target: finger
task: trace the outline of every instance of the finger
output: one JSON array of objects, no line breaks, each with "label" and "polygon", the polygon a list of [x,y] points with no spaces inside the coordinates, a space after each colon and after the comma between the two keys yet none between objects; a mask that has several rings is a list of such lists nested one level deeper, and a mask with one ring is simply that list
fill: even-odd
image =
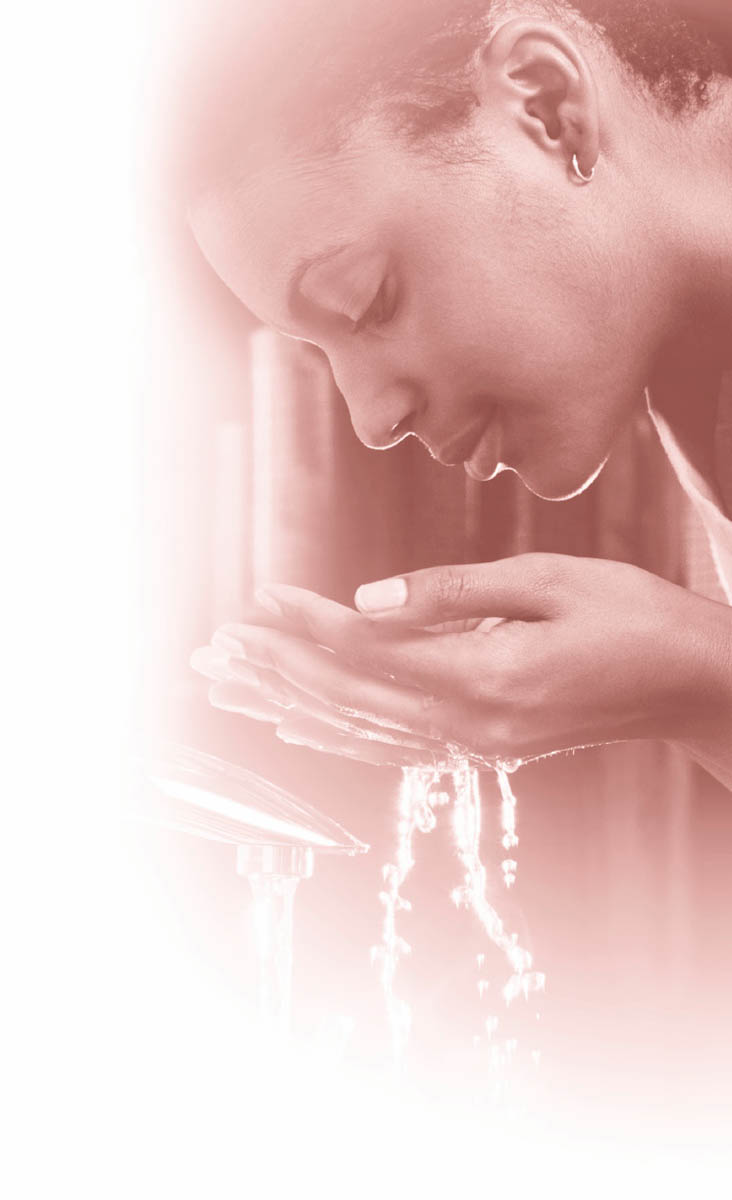
[{"label": "finger", "polygon": [[434,724],[434,711],[441,707],[433,697],[421,690],[357,671],[329,650],[278,631],[238,626],[243,656],[248,664],[278,672],[288,684],[292,684],[348,717],[364,718],[380,727],[390,727],[408,734],[444,740],[445,732]]},{"label": "finger", "polygon": [[437,767],[440,762],[440,755],[434,750],[412,748],[346,735],[329,726],[314,720],[303,719],[283,722],[276,731],[279,739],[287,743],[311,748],[321,752],[330,753],[373,765],[396,767]]},{"label": "finger", "polygon": [[[209,700],[213,707],[261,720],[276,723],[282,719],[284,708],[295,709],[299,714],[312,717],[322,724],[362,740],[380,739],[389,744],[413,748],[427,755],[439,756],[442,752],[442,742],[426,737],[419,738],[404,731],[391,733],[387,726],[353,716],[347,717],[339,710],[319,700],[290,682],[285,685],[276,671],[262,667],[256,668],[217,646],[199,648],[191,655],[191,666],[209,679],[218,681],[218,686],[209,689]],[[241,641],[233,642],[241,652]]]},{"label": "finger", "polygon": [[[279,616],[283,623],[288,622],[305,636],[310,635],[317,640],[336,649],[347,639],[368,637],[374,630],[373,622],[359,612],[304,588],[281,584],[271,584],[257,590],[257,597],[261,605],[271,612],[273,621]],[[487,622],[479,616],[439,622],[426,628],[428,632],[445,633],[466,633]],[[235,634],[237,625],[230,624],[222,627],[222,632],[230,631]],[[501,617],[495,617],[494,622],[500,621]],[[243,617],[241,623],[248,623]],[[263,622],[250,622],[258,625]]]},{"label": "finger", "polygon": [[501,622],[502,618],[495,618],[483,619],[479,617],[441,622],[435,625],[428,626],[427,631],[435,633],[464,633],[471,632],[480,627],[486,627],[490,624],[496,624]]},{"label": "finger", "polygon": [[404,735],[394,735],[359,722],[339,725],[305,712],[294,706],[288,709],[275,702],[268,702],[261,693],[236,683],[218,682],[209,688],[209,700],[214,708],[278,726],[277,735],[284,741],[382,766],[424,766],[449,768],[450,755],[446,747],[435,741],[423,741]]},{"label": "finger", "polygon": [[301,715],[293,718],[280,706],[263,701],[260,695],[239,685],[228,683],[217,683],[209,690],[209,700],[214,707],[278,726],[277,735],[283,742],[304,746],[380,766],[400,766],[416,764],[436,758],[434,752],[406,748],[372,740],[342,731],[327,723]]},{"label": "finger", "polygon": [[270,605],[261,604],[255,597],[255,600],[243,606],[236,615],[236,622],[251,625],[259,625],[270,628],[280,628],[294,633],[301,632],[305,635],[298,620],[293,623],[291,615],[282,611],[277,611]]},{"label": "finger", "polygon": [[[209,701],[214,707],[263,720],[277,722],[285,717],[289,719],[311,718],[320,724],[361,740],[381,740],[386,743],[408,747],[439,755],[443,751],[441,742],[391,730],[356,717],[346,717],[337,710],[292,686],[279,684],[271,690],[265,680],[258,689],[229,680],[220,682],[209,690]],[[274,672],[258,671],[263,676],[271,675],[278,679]]]},{"label": "finger", "polygon": [[220,649],[207,646],[196,648],[192,653],[189,660],[191,667],[200,674],[207,678],[215,680],[227,678],[228,672],[228,654]]},{"label": "finger", "polygon": [[288,683],[274,670],[253,666],[243,660],[241,643],[237,642],[238,656],[217,647],[202,647],[193,652],[190,662],[194,669],[209,679],[231,685],[230,695],[235,695],[237,686],[245,697],[250,694],[258,694],[261,700],[276,703],[286,707],[299,706],[306,712],[313,706],[316,715],[320,715],[320,711],[326,708],[307,693],[300,690],[296,685]]},{"label": "finger", "polygon": [[[373,625],[357,611],[309,590],[289,585],[277,584],[258,589],[257,595],[262,606],[266,606],[274,620],[289,624],[288,632],[295,632],[306,638],[334,648],[352,638],[368,634]],[[243,622],[222,625],[220,632],[225,636],[237,636]]]},{"label": "finger", "polygon": [[206,646],[198,648],[192,652],[189,662],[192,668],[206,678],[216,681],[235,680],[242,683],[247,683],[253,687],[259,687],[259,679],[253,669],[245,664],[241,659],[233,660],[231,654],[217,647]]},{"label": "finger", "polygon": [[[418,630],[375,622],[353,610],[308,590],[284,585],[268,585],[267,600],[307,631],[309,639],[336,652],[345,662],[368,674],[441,695],[453,693],[457,681],[475,677],[477,646],[463,635],[479,629],[484,634],[493,626],[501,623],[501,618],[466,618],[445,622],[434,628]],[[227,645],[232,646],[245,635],[245,626],[231,624],[223,627],[222,633]],[[261,588],[257,595],[265,597]]]},{"label": "finger", "polygon": [[196,649],[191,656],[190,663],[193,669],[207,678],[215,681],[236,683],[252,690],[256,689],[266,699],[288,704],[293,703],[292,689],[288,690],[283,684],[276,672],[258,671],[238,657],[218,647],[209,646]]},{"label": "finger", "polygon": [[[471,670],[474,665],[474,649],[456,636],[448,643],[444,635],[462,633],[482,623],[478,619],[448,622],[442,630],[408,630],[381,625],[351,609],[308,590],[286,585],[269,585],[267,589],[260,589],[258,595],[274,606],[305,631],[308,639],[335,652],[347,663],[366,673],[395,682],[425,689],[443,690],[446,682],[454,684],[457,669]],[[231,647],[246,637],[246,626],[229,624],[221,628],[221,644]],[[435,636],[438,632],[443,634],[441,639]],[[219,642],[218,632],[213,641]]]},{"label": "finger", "polygon": [[240,712],[246,715],[256,709],[263,709],[267,719],[272,719],[270,705],[297,710],[299,714],[311,716],[345,732],[366,738],[379,736],[418,748],[438,749],[441,743],[422,738],[416,738],[404,732],[391,736],[386,728],[354,715],[347,715],[298,687],[295,683],[284,680],[275,670],[254,666],[218,649],[206,647],[194,652],[191,659],[199,672],[220,683],[221,688],[209,690],[209,698],[214,706]]},{"label": "finger", "polygon": [[208,694],[209,701],[212,706],[223,711],[232,712],[257,720],[277,724],[283,720],[289,710],[274,701],[269,701],[258,692],[239,684],[224,682],[211,684]]},{"label": "finger", "polygon": [[373,619],[408,626],[429,626],[466,617],[499,617],[531,621],[549,618],[558,612],[575,570],[576,560],[566,555],[528,554],[487,563],[429,568],[361,586],[356,593],[356,603],[360,611]]}]

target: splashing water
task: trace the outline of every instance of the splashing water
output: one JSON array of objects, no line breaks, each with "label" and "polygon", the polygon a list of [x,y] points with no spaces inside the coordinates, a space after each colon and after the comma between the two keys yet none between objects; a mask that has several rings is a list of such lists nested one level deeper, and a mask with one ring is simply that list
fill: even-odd
[{"label": "splashing water", "polygon": [[[506,933],[502,919],[486,898],[486,869],[480,859],[481,803],[478,772],[465,760],[460,760],[443,769],[403,769],[399,798],[398,834],[396,864],[388,864],[383,869],[385,888],[379,895],[385,910],[381,944],[372,948],[372,962],[381,964],[381,977],[396,1060],[401,1061],[411,1028],[411,1009],[394,991],[394,980],[399,960],[412,949],[397,931],[397,912],[411,910],[411,905],[401,894],[401,888],[414,865],[413,842],[415,831],[430,833],[437,823],[436,809],[449,803],[450,795],[438,789],[444,773],[451,775],[453,796],[453,830],[457,853],[465,872],[463,883],[453,890],[452,899],[456,905],[472,909],[491,941],[506,957],[513,972],[501,991],[507,1007],[521,994],[528,1000],[530,993],[545,990],[545,974],[533,970],[531,953],[519,945],[516,933]],[[521,764],[518,760],[494,765],[501,795],[502,846],[506,850],[516,848],[516,800],[508,778]],[[491,1045],[491,1063],[496,1066],[510,1063],[517,1048],[517,1039],[505,1039],[502,1046]],[[504,882],[509,888],[515,880],[517,863],[511,857],[501,863]],[[494,1038],[500,1023],[496,1014],[485,1018],[484,1028],[489,1040]],[[477,984],[481,999],[489,989],[490,982],[481,976]],[[485,955],[479,954],[476,959],[479,970],[485,966]],[[538,1064],[538,1052],[532,1052],[532,1056]]]},{"label": "splashing water", "polygon": [[[458,855],[465,870],[464,883],[453,891],[452,898],[456,904],[471,908],[477,916],[489,938],[505,955],[513,972],[503,989],[504,999],[508,1005],[518,995],[544,989],[545,977],[542,973],[531,971],[532,959],[530,952],[520,946],[516,933],[508,934],[499,915],[489,902],[486,895],[486,870],[480,858],[481,812],[481,801],[477,771],[466,763],[458,766],[452,771],[454,790],[453,827]],[[515,801],[509,785],[508,792],[512,798],[511,811],[515,813]],[[501,787],[504,811],[508,806],[505,792]],[[506,833],[503,839],[504,847],[508,836],[515,838],[515,834]]]},{"label": "splashing water", "polygon": [[388,1019],[391,1031],[395,1061],[401,1062],[411,1027],[411,1011],[408,1004],[395,994],[394,979],[400,959],[411,952],[410,944],[396,931],[396,916],[399,911],[411,911],[411,903],[401,895],[401,888],[414,864],[413,841],[415,832],[430,833],[438,822],[434,809],[449,802],[448,794],[432,791],[440,782],[440,772],[427,769],[404,769],[399,794],[396,864],[386,864],[382,871],[385,887],[378,896],[385,910],[381,943],[371,949],[371,961],[381,965],[381,981],[386,1001]]},{"label": "splashing water", "polygon": [[[506,762],[497,762],[495,769],[501,796],[501,804],[502,846],[507,851],[515,848],[518,844],[518,837],[516,833],[516,808],[517,802],[512,790],[508,776],[519,768],[521,764],[520,760],[513,760]],[[505,886],[510,888],[516,879],[517,862],[512,858],[505,858],[501,864]]]}]

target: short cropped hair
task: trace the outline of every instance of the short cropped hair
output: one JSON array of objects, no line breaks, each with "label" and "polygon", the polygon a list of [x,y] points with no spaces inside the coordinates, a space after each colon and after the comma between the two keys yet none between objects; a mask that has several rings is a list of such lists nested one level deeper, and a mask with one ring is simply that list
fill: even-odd
[{"label": "short cropped hair", "polygon": [[196,48],[197,70],[187,77],[181,137],[185,143],[186,176],[216,175],[235,149],[240,154],[258,141],[306,150],[334,148],[353,123],[377,103],[390,113],[402,134],[413,141],[433,139],[464,126],[476,102],[473,83],[476,52],[505,13],[524,10],[603,40],[644,90],[669,112],[678,115],[707,104],[713,79],[729,69],[721,49],[706,29],[658,0],[473,0],[268,0],[264,3],[201,0],[211,17],[199,39],[208,49]]}]

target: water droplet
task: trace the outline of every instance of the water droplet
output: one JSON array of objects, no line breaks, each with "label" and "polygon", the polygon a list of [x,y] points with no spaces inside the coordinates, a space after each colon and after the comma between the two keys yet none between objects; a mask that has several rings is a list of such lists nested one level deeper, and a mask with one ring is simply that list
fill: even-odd
[{"label": "water droplet", "polygon": [[522,980],[520,975],[515,974],[511,976],[502,989],[503,996],[507,1006],[511,1004],[514,999],[521,993],[522,987]]},{"label": "water droplet", "polygon": [[431,792],[430,795],[429,800],[432,807],[442,807],[448,805],[450,802],[450,796],[448,792],[444,791]]},{"label": "water droplet", "polygon": [[414,822],[417,829],[424,834],[431,832],[436,827],[437,819],[428,803],[424,801],[415,809],[414,816]]}]

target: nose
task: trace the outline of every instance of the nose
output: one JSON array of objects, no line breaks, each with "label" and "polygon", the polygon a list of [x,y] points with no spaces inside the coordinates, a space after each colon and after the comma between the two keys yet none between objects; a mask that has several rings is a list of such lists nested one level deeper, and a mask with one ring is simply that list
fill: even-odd
[{"label": "nose", "polygon": [[387,449],[395,445],[409,433],[414,431],[417,422],[425,406],[424,398],[413,384],[401,381],[384,387],[372,389],[357,387],[345,390],[337,379],[348,408],[353,427],[360,441],[372,449]]}]

